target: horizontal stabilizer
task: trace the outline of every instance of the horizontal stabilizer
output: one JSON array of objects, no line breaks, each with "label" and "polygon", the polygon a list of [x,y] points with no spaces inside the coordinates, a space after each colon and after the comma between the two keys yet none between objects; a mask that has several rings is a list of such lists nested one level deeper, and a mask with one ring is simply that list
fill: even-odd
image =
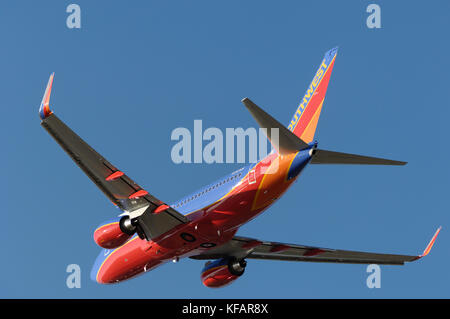
[{"label": "horizontal stabilizer", "polygon": [[[244,98],[242,102],[246,107],[249,111],[260,127],[266,129],[265,133],[274,148],[282,155],[298,152],[299,151],[311,147],[303,141],[293,133],[271,116],[259,107],[248,98]],[[272,129],[278,129],[278,137],[272,135]]]},{"label": "horizontal stabilizer", "polygon": [[313,164],[353,164],[376,165],[405,165],[407,162],[391,160],[387,159],[372,157],[358,155],[338,152],[316,149],[310,163]]}]

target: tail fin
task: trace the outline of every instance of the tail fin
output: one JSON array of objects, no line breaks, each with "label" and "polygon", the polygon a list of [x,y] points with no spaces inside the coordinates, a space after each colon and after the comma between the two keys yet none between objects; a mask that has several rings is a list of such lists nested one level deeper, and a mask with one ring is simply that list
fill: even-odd
[{"label": "tail fin", "polygon": [[317,125],[326,93],[327,88],[333,67],[338,48],[336,47],[327,52],[326,53],[323,60],[316,73],[293,117],[289,124],[288,129],[301,139],[307,143],[309,143],[313,141]]}]

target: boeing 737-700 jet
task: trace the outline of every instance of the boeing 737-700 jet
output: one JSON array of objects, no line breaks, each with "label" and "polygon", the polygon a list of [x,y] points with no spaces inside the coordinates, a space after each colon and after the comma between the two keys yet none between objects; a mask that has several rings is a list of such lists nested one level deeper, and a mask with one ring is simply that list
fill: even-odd
[{"label": "boeing 737-700 jet", "polygon": [[[266,134],[274,150],[258,163],[248,165],[206,186],[170,205],[152,195],[93,149],[56,116],[50,109],[49,103],[54,74],[51,75],[39,110],[42,125],[84,172],[114,204],[124,211],[121,215],[100,225],[94,232],[94,240],[102,249],[91,272],[91,278],[99,283],[107,284],[120,282],[151,270],[169,261],[187,257],[207,261],[201,273],[201,280],[206,287],[222,287],[234,281],[243,274],[248,259],[260,259],[314,262],[399,265],[416,260],[428,254],[439,232],[439,228],[422,254],[415,256],[361,252],[284,243],[244,237],[236,235],[238,228],[269,208],[293,183],[308,164],[358,164],[405,165],[405,162],[343,153],[319,149],[314,137],[337,52],[336,47],[326,53],[313,79],[287,127],[280,123],[247,98],[241,100],[260,127],[265,129]],[[271,134],[277,130],[277,136]]]}]

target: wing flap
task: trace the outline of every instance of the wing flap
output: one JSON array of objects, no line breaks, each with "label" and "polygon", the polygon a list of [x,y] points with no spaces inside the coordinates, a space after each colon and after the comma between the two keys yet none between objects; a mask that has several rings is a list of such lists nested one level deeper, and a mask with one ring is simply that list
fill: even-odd
[{"label": "wing flap", "polygon": [[356,251],[336,250],[327,250],[322,248],[312,247],[305,250],[292,247],[280,252],[271,252],[271,246],[262,247],[250,253],[250,255],[246,258],[255,259],[269,259],[291,261],[318,262],[340,263],[363,264],[370,264],[375,263],[380,264],[401,265],[408,261],[412,261],[416,259],[416,256],[387,254],[369,253]]}]

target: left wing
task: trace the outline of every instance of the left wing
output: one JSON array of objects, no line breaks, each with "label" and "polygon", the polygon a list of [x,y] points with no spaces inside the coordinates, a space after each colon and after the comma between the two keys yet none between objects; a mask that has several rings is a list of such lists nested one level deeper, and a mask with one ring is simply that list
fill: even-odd
[{"label": "left wing", "polygon": [[424,251],[421,255],[415,256],[406,255],[386,254],[332,249],[274,242],[265,242],[250,238],[242,237],[235,237],[227,243],[204,252],[189,258],[202,260],[232,257],[239,259],[262,259],[292,261],[317,262],[360,264],[376,264],[399,265],[419,259],[427,255],[431,249],[441,228],[441,226],[436,232]]},{"label": "left wing", "polygon": [[49,109],[49,105],[50,95],[54,76],[53,73],[50,77],[39,111],[42,126],[56,141],[72,159],[108,198],[128,215],[132,218],[137,218],[141,227],[147,238],[154,238],[181,224],[188,222],[187,218],[174,209],[152,195],[136,183],[97,152],[73,131]]}]

